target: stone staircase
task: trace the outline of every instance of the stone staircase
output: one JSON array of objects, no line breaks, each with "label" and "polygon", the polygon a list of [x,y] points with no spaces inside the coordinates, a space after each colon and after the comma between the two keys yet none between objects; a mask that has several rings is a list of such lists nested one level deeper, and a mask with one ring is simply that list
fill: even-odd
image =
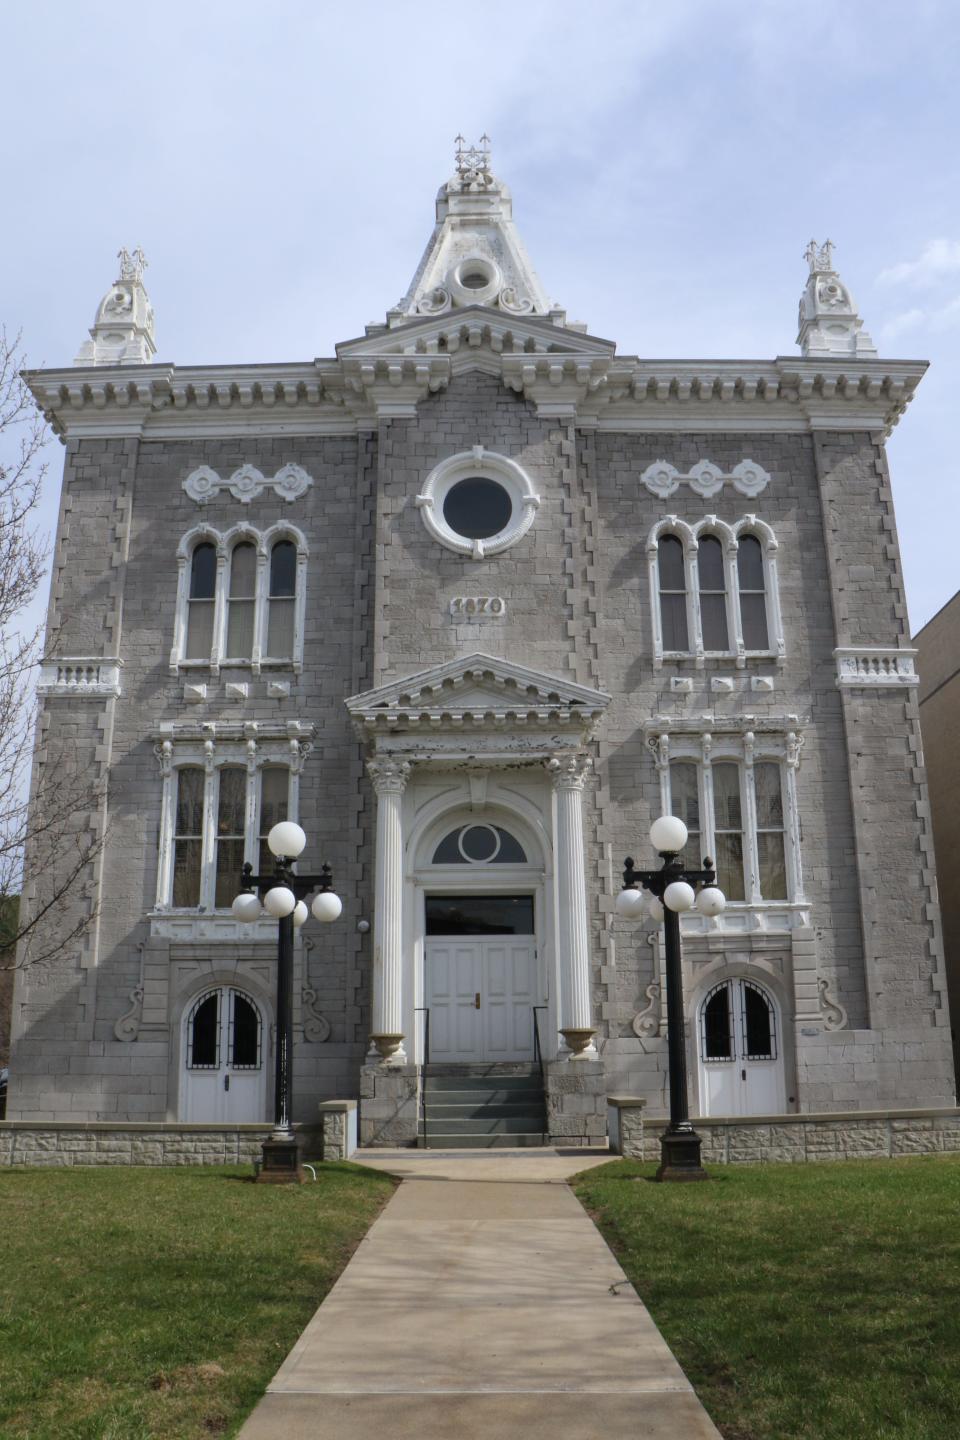
[{"label": "stone staircase", "polygon": [[423,1148],[440,1149],[480,1148],[515,1148],[548,1144],[545,1098],[539,1064],[434,1064],[424,1067],[418,1145]]}]

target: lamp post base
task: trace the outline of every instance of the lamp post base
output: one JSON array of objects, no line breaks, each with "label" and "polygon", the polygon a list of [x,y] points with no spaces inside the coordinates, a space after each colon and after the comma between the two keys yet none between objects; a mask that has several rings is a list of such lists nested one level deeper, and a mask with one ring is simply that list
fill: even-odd
[{"label": "lamp post base", "polygon": [[655,1175],[656,1181],[677,1181],[681,1182],[705,1180],[709,1178],[701,1163],[701,1138],[693,1129],[681,1131],[666,1130],[661,1138],[661,1163]]},{"label": "lamp post base", "polygon": [[281,1138],[271,1137],[263,1142],[261,1167],[256,1177],[257,1183],[280,1184],[295,1184],[302,1183],[304,1179],[300,1158],[300,1144],[296,1138]]}]

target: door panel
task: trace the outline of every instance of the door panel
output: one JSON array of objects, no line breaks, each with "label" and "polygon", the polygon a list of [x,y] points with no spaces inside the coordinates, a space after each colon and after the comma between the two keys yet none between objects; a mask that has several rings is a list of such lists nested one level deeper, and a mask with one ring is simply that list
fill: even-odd
[{"label": "door panel", "polygon": [[266,1119],[266,1075],[263,1049],[264,1027],[261,1012],[250,997],[233,988],[211,991],[195,1003],[185,1017],[183,1051],[185,1067],[181,1083],[181,1118],[189,1123],[250,1123]]},{"label": "door panel", "polygon": [[776,1010],[765,988],[752,981],[733,979],[714,987],[700,1007],[698,1026],[701,1092],[701,1113],[706,1116],[775,1114],[784,1113],[785,1093],[782,1056],[780,1052]]},{"label": "door panel", "polygon": [[520,1061],[533,1059],[533,1005],[537,1003],[536,948],[530,936],[495,939],[448,940],[430,939],[425,942],[425,1002],[430,1010],[430,1052],[432,1061]]}]

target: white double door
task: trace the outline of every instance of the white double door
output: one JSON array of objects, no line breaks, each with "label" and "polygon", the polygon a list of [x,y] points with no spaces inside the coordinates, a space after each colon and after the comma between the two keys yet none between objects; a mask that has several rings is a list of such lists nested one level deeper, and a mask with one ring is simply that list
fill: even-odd
[{"label": "white double door", "polygon": [[750,980],[734,978],[715,986],[700,1005],[699,1026],[701,1115],[708,1116],[734,1116],[781,1114],[785,1109],[784,1071],[776,1004],[764,987]]},{"label": "white double door", "polygon": [[430,1061],[435,1062],[533,1061],[534,1057],[534,1006],[540,1003],[537,982],[537,953],[533,935],[510,935],[495,938],[463,937],[428,938],[425,942],[425,1003],[429,1011]]},{"label": "white double door", "polygon": [[250,995],[233,987],[219,987],[200,996],[185,1016],[183,1042],[184,1066],[181,1091],[181,1119],[189,1123],[257,1123],[266,1120],[265,1026],[260,1008]]}]

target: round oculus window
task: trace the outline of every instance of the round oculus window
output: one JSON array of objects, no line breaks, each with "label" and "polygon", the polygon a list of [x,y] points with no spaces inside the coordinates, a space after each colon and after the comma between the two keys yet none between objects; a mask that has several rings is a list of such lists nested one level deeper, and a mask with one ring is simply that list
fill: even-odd
[{"label": "round oculus window", "polygon": [[456,482],[447,493],[443,503],[443,515],[447,525],[457,534],[471,540],[482,540],[497,535],[509,525],[513,512],[513,502],[507,490],[495,480],[483,477],[470,477]]}]

